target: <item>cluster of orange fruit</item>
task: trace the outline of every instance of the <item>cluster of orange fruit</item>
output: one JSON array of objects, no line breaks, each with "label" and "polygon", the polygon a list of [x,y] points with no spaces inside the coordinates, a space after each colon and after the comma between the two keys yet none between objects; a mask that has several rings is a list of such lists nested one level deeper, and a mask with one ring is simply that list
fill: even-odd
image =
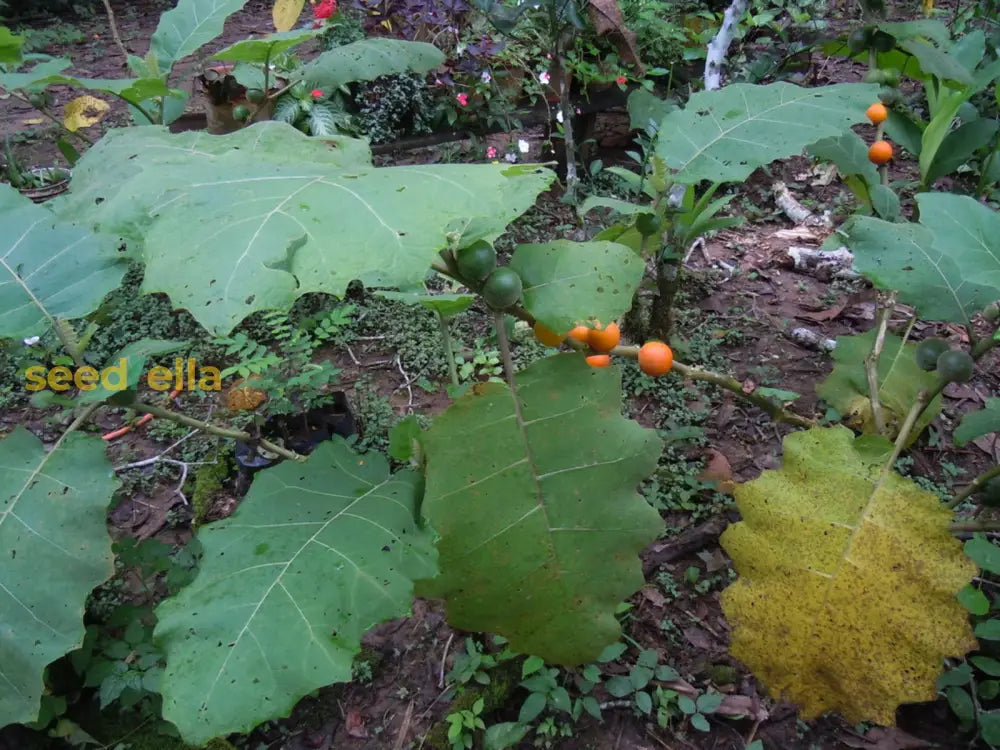
[{"label": "cluster of orange fruit", "polygon": [[[884,164],[891,160],[893,156],[893,149],[891,144],[887,141],[880,138],[871,145],[868,152],[869,161],[879,165]],[[888,115],[888,111],[884,104],[876,102],[867,109],[866,114],[871,123],[877,126],[886,121]]]},{"label": "cluster of orange fruit", "polygon": [[[546,346],[557,347],[568,337],[588,346],[593,353],[587,356],[586,360],[589,365],[596,368],[605,368],[611,365],[610,352],[620,343],[620,328],[615,322],[602,327],[599,323],[593,327],[577,326],[562,337],[536,321],[533,330],[537,339]],[[649,341],[640,348],[638,355],[638,363],[641,371],[648,375],[655,377],[664,375],[670,371],[673,365],[673,352],[667,344],[659,341]]]}]

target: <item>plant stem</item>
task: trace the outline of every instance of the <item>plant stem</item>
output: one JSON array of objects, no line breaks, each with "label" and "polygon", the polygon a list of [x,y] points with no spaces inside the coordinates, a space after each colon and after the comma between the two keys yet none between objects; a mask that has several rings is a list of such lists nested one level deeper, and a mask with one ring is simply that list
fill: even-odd
[{"label": "plant stem", "polygon": [[[144,402],[134,402],[128,407],[137,411],[150,414],[165,419],[221,437],[239,440],[246,442],[254,442],[255,438],[247,432],[220,427],[209,423]],[[288,460],[305,461],[307,458],[265,439],[256,440],[261,447],[269,452],[274,453]]]},{"label": "plant stem", "polygon": [[447,318],[439,312],[436,312],[441,336],[442,347],[446,357],[451,380],[454,387],[458,388],[460,384],[457,371],[451,337]]},{"label": "plant stem", "polygon": [[975,478],[968,486],[953,498],[946,506],[950,508],[954,508],[958,506],[972,495],[979,491],[987,482],[996,477],[1000,477],[1000,466],[996,466]]},{"label": "plant stem", "polygon": [[972,521],[970,522],[958,522],[951,524],[949,528],[952,533],[964,533],[977,532],[1000,531],[1000,521]]},{"label": "plant stem", "polygon": [[878,327],[872,350],[864,361],[866,371],[872,412],[876,430],[879,435],[885,435],[886,426],[880,402],[879,394],[880,386],[878,376],[878,368],[879,360],[883,350],[890,317],[895,308],[897,293],[893,291],[883,298],[880,294],[878,299],[879,303]]}]

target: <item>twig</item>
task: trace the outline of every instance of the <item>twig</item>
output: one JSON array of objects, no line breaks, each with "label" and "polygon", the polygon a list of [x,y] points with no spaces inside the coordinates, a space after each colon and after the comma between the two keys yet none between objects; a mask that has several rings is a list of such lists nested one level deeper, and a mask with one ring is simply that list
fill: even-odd
[{"label": "twig", "polygon": [[[254,442],[255,438],[248,433],[240,430],[223,428],[185,415],[142,402],[137,401],[129,405],[134,410],[173,421],[221,437],[229,438],[246,442]],[[269,452],[274,453],[288,460],[305,461],[307,458],[262,438],[257,441],[262,448]]]},{"label": "twig", "polygon": [[454,637],[454,631],[449,636],[445,646],[441,661],[439,673],[438,685],[439,689],[444,687],[444,683],[445,667],[448,653]]},{"label": "twig", "polygon": [[412,412],[413,400],[413,394],[412,387],[410,384],[412,381],[402,367],[400,355],[397,354],[395,361],[396,366],[403,376],[404,380],[404,385],[408,393],[408,402],[407,407],[410,413]]},{"label": "twig", "polygon": [[109,24],[113,39],[120,50],[126,63],[129,57],[129,53],[122,41],[118,29],[115,16],[109,0],[103,0],[103,4],[108,18]]},{"label": "twig", "polygon": [[198,428],[193,430],[172,444],[154,457],[116,467],[114,469],[115,472],[146,466],[156,462],[188,439],[198,433]]},{"label": "twig", "polygon": [[356,366],[361,366],[361,362],[357,358],[349,346],[345,344],[345,348],[347,351],[351,359]]},{"label": "twig", "polygon": [[872,350],[864,361],[867,377],[872,413],[877,433],[884,436],[886,427],[879,396],[880,385],[878,375],[878,368],[880,357],[884,348],[889,320],[895,308],[898,293],[894,291],[883,297],[878,295],[879,310],[877,331]]}]

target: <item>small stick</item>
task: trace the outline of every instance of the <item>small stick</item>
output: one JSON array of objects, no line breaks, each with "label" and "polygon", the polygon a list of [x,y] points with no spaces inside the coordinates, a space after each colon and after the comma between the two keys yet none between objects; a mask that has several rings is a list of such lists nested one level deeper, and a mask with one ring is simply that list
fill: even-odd
[{"label": "small stick", "polygon": [[441,661],[439,673],[438,687],[440,688],[444,687],[444,679],[446,662],[449,649],[454,637],[454,631],[449,636],[445,646]]}]

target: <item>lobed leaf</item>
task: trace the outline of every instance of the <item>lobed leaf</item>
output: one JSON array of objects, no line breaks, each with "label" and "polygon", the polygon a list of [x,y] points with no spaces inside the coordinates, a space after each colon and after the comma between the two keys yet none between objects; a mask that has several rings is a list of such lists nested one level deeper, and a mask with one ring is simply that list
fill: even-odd
[{"label": "lobed leaf", "polygon": [[119,285],[126,269],[115,249],[112,238],[96,235],[86,228],[57,220],[46,208],[35,204],[7,185],[0,185],[0,224],[4,229],[0,242],[0,337],[19,337],[43,333],[57,318],[72,319],[87,315],[99,306],[104,296]]},{"label": "lobed leaf", "polygon": [[778,159],[800,154],[805,147],[823,138],[838,135],[853,125],[867,121],[865,111],[878,92],[878,86],[851,83],[811,88],[780,82],[766,85],[734,84],[720,89],[693,94],[685,108],[671,112],[663,119],[657,138],[656,153],[678,172],[674,177],[679,183],[692,184],[705,180],[714,182],[743,181],[756,169]]},{"label": "lobed leaf", "polygon": [[631,308],[634,294],[640,283],[645,267],[643,259],[630,248],[615,242],[594,241],[578,243],[565,240],[555,240],[547,243],[518,245],[509,264],[521,277],[523,285],[522,303],[528,312],[550,330],[563,334],[583,322],[596,320],[606,324],[617,319]]},{"label": "lobed leaf", "polygon": [[462,630],[498,633],[509,640],[511,649],[566,666],[593,662],[622,633],[615,614],[618,604],[644,584],[637,554],[661,532],[664,522],[635,489],[655,468],[663,445],[656,433],[622,417],[621,375],[617,368],[594,370],[576,353],[544,358],[516,375],[516,393],[501,383],[480,383],[437,418],[421,438],[426,458],[426,486],[422,512],[438,535],[439,577],[418,583],[419,595],[445,599],[449,623]]},{"label": "lobed leaf", "polygon": [[959,657],[978,646],[957,594],[977,573],[949,529],[953,514],[932,494],[894,472],[882,473],[892,446],[885,440],[860,444],[846,427],[833,427],[797,432],[785,437],[783,466],[737,487],[734,495],[743,520],[727,529],[721,540],[740,578],[722,593],[722,608],[733,629],[730,651],[763,681],[775,698],[799,703],[803,720],[836,710],[851,723],[866,720],[894,727],[896,707],[901,703],[931,701],[937,697],[936,681],[945,657]]},{"label": "lobed leaf", "polygon": [[377,623],[410,613],[414,579],[435,574],[435,557],[429,533],[418,527],[415,517],[420,488],[420,475],[409,470],[390,475],[387,460],[379,454],[356,455],[341,438],[320,444],[304,464],[288,462],[260,472],[233,517],[200,527],[198,535],[205,552],[196,579],[156,609],[158,620],[154,635],[166,650],[167,662],[162,688],[164,717],[174,723],[187,743],[201,745],[222,734],[248,731],[264,720],[286,716],[300,698],[323,685],[351,680],[353,656],[360,650],[361,637]]},{"label": "lobed leaf", "polygon": [[160,70],[166,72],[177,61],[191,54],[222,33],[225,21],[229,16],[243,8],[248,0],[178,0],[177,5],[162,14],[157,27],[150,40],[150,52],[154,55]]},{"label": "lobed leaf", "polygon": [[44,689],[43,672],[51,662],[82,645],[85,630],[83,620],[86,600],[92,589],[113,575],[113,556],[106,526],[107,506],[118,484],[106,455],[102,439],[73,432],[63,437],[50,449],[20,425],[0,442],[0,483],[7,488],[0,493],[0,549],[4,550],[0,570],[0,728],[12,723],[30,723],[37,719]]}]

